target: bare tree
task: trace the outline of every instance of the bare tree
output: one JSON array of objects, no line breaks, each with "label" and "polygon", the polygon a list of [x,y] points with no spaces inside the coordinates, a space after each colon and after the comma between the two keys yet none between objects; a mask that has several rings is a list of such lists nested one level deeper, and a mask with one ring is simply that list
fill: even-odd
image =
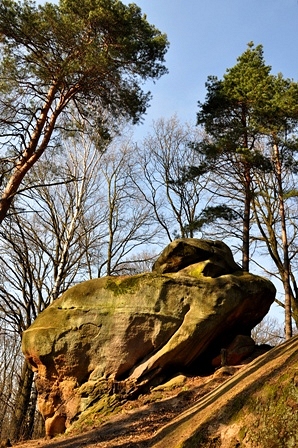
[{"label": "bare tree", "polygon": [[[224,161],[219,160],[216,165],[216,172],[209,172],[208,181],[205,187],[209,200],[207,204],[206,209],[210,215],[210,219],[206,221],[206,225],[202,225],[201,232],[203,237],[223,240],[227,240],[240,264],[243,257],[243,210],[246,198],[243,189],[243,173],[240,166],[234,163],[234,160],[230,160],[227,156]],[[222,209],[227,216],[223,215],[223,219],[217,219],[218,211]],[[215,216],[211,215],[213,210],[215,211]]]},{"label": "bare tree", "polygon": [[20,351],[20,340],[19,335],[12,331],[2,319],[2,313],[0,319],[1,330],[0,331],[0,355],[1,359],[0,370],[0,439],[11,437],[11,425],[14,418],[16,393],[18,377],[17,376],[21,369],[23,361]]},{"label": "bare tree", "polygon": [[276,346],[285,341],[284,327],[280,323],[277,319],[270,316],[266,316],[252,331],[251,335],[253,339],[258,345],[267,344],[272,346]]},{"label": "bare tree", "polygon": [[132,263],[134,266],[137,260],[147,262],[144,258],[145,248],[154,246],[157,240],[156,235],[157,227],[151,214],[149,206],[144,200],[134,181],[136,174],[137,155],[134,146],[129,139],[120,138],[119,140],[114,140],[110,148],[102,157],[99,172],[99,187],[104,196],[101,200],[101,207],[104,211],[105,219],[97,230],[101,236],[101,242],[98,253],[97,266],[97,276],[118,274],[124,272],[128,273],[133,271],[129,267]]},{"label": "bare tree", "polygon": [[[285,297],[284,301],[278,300],[278,304],[285,309],[286,306],[292,309],[287,309],[286,316],[293,317],[297,326],[298,318],[298,290],[295,273],[297,269],[295,261],[298,251],[296,243],[297,235],[297,216],[298,208],[296,187],[296,176],[288,169],[284,166],[282,172],[278,171],[278,179],[275,170],[269,173],[260,173],[255,178],[255,193],[252,204],[254,215],[254,220],[256,224],[253,236],[255,245],[257,246],[256,255],[266,253],[268,257],[267,268],[262,264],[261,268],[266,269],[268,273],[278,279],[283,286]],[[288,332],[287,337],[290,337],[291,331],[291,325],[287,324]],[[255,263],[259,264],[256,257]]]},{"label": "bare tree", "polygon": [[[98,225],[98,215],[94,221],[93,211],[89,213],[93,206],[90,202],[93,192],[97,191],[94,177],[101,155],[94,147],[86,146],[77,151],[72,150],[64,151],[60,166],[45,158],[46,169],[41,165],[32,171],[28,180],[33,186],[36,176],[42,183],[39,187],[26,189],[15,205],[14,212],[3,224],[0,233],[0,274],[1,278],[0,295],[0,312],[4,323],[20,337],[23,331],[28,328],[40,312],[48,306],[52,300],[85,275],[86,255],[87,246],[80,241]],[[28,438],[33,430],[35,413],[36,395],[33,385],[33,374],[26,362],[23,362],[15,397],[14,417],[11,423],[12,439]]]},{"label": "bare tree", "polygon": [[202,179],[192,179],[187,176],[188,168],[199,163],[198,156],[192,149],[191,144],[201,136],[198,129],[190,125],[182,125],[174,115],[169,120],[159,119],[153,123],[152,131],[137,149],[139,169],[138,178],[134,180],[144,200],[151,207],[151,212],[160,228],[160,236],[164,243],[164,238],[171,242],[175,237],[194,237],[194,232],[192,223],[196,220],[200,210],[202,198],[206,181]]},{"label": "bare tree", "polygon": [[[28,328],[40,312],[74,283],[99,275],[129,271],[129,265],[144,258],[144,246],[152,243],[154,230],[149,212],[140,201],[130,177],[133,163],[133,152],[130,146],[122,140],[118,147],[113,144],[113,154],[108,152],[104,154],[98,151],[91,140],[75,138],[70,146],[65,146],[64,151],[56,157],[55,162],[46,158],[33,170],[27,178],[29,188],[25,188],[15,202],[13,212],[3,224],[0,233],[0,311],[3,322],[19,336]],[[11,434],[13,439],[28,438],[32,433],[34,424],[36,395],[33,385],[33,373],[24,362],[18,379],[15,383],[14,417],[11,422]],[[142,255],[136,256],[139,247]]]}]

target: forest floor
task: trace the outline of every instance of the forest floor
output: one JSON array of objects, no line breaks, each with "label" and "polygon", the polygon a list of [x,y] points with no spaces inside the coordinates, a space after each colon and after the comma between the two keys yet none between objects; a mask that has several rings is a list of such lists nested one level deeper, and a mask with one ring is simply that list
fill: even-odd
[{"label": "forest floor", "polygon": [[244,366],[220,368],[212,375],[204,377],[189,377],[181,384],[162,389],[161,387],[154,389],[148,394],[144,395],[133,401],[126,401],[121,407],[121,411],[107,418],[98,426],[95,421],[94,426],[77,429],[77,434],[59,436],[50,440],[40,439],[17,443],[13,446],[20,448],[96,448],[146,448],[151,447],[155,436],[160,429],[193,405],[205,395],[224,382]]}]

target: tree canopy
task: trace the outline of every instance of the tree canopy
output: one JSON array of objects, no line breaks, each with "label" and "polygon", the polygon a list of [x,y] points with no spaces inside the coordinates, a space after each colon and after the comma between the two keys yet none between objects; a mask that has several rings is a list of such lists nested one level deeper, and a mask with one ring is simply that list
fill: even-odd
[{"label": "tree canopy", "polygon": [[[201,154],[205,154],[204,169],[221,176],[220,194],[223,198],[223,179],[233,179],[226,196],[235,204],[235,196],[241,196],[242,209],[237,211],[242,218],[242,264],[245,271],[249,269],[251,235],[252,225],[257,222],[259,229],[263,228],[257,215],[253,221],[258,197],[264,193],[259,190],[260,176],[267,177],[267,189],[272,187],[272,199],[271,206],[278,209],[281,239],[280,244],[281,257],[272,257],[279,271],[285,292],[286,331],[287,337],[291,337],[291,305],[296,307],[291,280],[291,271],[286,220],[287,216],[285,180],[289,172],[297,172],[296,154],[298,149],[298,140],[296,136],[298,127],[298,83],[285,78],[281,74],[271,75],[271,67],[265,64],[262,46],[249,43],[247,49],[237,60],[237,64],[225,72],[222,81],[215,77],[209,77],[206,85],[207,94],[205,103],[199,103],[198,124],[203,125],[207,136],[196,148]],[[276,253],[270,246],[275,240],[266,239],[270,254]]]},{"label": "tree canopy", "polygon": [[108,137],[112,117],[113,123],[123,118],[136,123],[145,111],[151,94],[142,90],[142,84],[148,79],[157,79],[166,72],[164,57],[168,47],[167,37],[147,21],[139,7],[134,4],[126,6],[117,0],[61,0],[58,5],[49,3],[38,5],[29,0],[18,2],[11,0],[3,0],[0,5],[0,83],[1,183],[0,222],[3,220],[25,175],[54,139],[57,130],[78,129],[84,120],[102,137]]},{"label": "tree canopy", "polygon": [[269,170],[273,167],[271,161],[263,150],[263,143],[267,144],[271,137],[274,126],[277,134],[281,135],[285,130],[285,126],[290,130],[290,123],[294,121],[297,107],[297,84],[280,76],[271,75],[271,67],[265,63],[262,45],[255,46],[251,41],[246,50],[237,60],[237,64],[233,68],[228,69],[221,80],[216,77],[209,77],[206,84],[207,90],[206,101],[199,104],[199,111],[197,117],[198,124],[203,125],[207,136],[197,149],[205,154],[205,166],[217,168],[222,165],[225,171],[229,170],[231,175],[236,176],[243,189],[243,228],[242,247],[243,259],[242,263],[245,270],[249,270],[249,241],[251,206],[253,191],[252,178],[254,170]]}]

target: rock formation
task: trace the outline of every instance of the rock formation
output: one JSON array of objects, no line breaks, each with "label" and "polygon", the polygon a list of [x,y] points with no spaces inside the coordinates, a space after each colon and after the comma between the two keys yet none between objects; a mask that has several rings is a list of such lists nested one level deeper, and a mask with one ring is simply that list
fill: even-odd
[{"label": "rock formation", "polygon": [[69,289],[39,316],[30,328],[23,334],[23,352],[36,374],[36,383],[39,395],[39,408],[46,421],[46,433],[50,436],[63,432],[79,415],[100,399],[114,392],[132,395],[160,382],[176,372],[197,372],[209,366],[223,348],[236,347],[232,343],[238,335],[249,336],[252,328],[262,320],[269,310],[275,296],[275,289],[271,282],[265,279],[242,271],[234,261],[230,250],[223,242],[192,239],[181,239],[173,242],[166,248],[154,265],[153,272],[127,277],[108,277],[87,281]]}]

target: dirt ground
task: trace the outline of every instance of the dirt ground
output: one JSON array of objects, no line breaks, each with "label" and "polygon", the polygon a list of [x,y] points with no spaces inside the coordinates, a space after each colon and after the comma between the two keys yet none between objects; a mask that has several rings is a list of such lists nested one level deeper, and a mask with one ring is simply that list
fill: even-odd
[{"label": "dirt ground", "polygon": [[82,432],[75,435],[63,435],[47,441],[43,439],[33,440],[26,442],[21,442],[13,446],[20,448],[84,448],[141,448],[150,447],[152,440],[159,429],[186,410],[208,393],[229,378],[243,366],[219,369],[215,374],[205,377],[193,377],[187,378],[183,384],[173,388],[161,390],[162,389],[154,390],[150,393],[139,397],[137,400],[125,402],[121,408],[121,412],[107,419],[98,426],[95,425],[87,430],[86,428],[82,428]]}]

